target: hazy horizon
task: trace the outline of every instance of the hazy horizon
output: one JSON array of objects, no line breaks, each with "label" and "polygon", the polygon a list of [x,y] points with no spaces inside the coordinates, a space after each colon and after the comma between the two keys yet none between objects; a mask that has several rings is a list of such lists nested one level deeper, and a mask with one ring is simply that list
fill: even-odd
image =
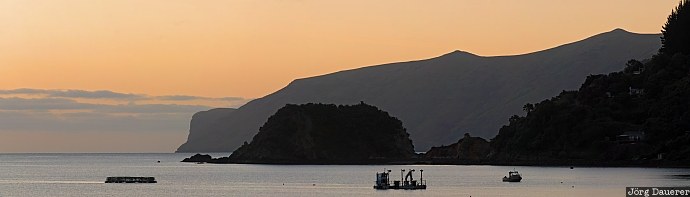
[{"label": "hazy horizon", "polygon": [[91,1],[85,0],[39,1],[0,0],[0,125],[0,153],[17,152],[171,152],[186,139],[192,113],[217,107],[238,107],[252,99],[267,95],[285,86],[292,80],[374,65],[431,58],[457,50],[484,56],[518,55],[548,49],[618,28],[637,33],[659,33],[668,15],[679,1],[590,1],[558,2],[543,0],[511,2],[465,0],[428,2],[410,1],[344,1],[340,2],[306,1],[212,1],[197,2],[153,0],[149,1]]}]

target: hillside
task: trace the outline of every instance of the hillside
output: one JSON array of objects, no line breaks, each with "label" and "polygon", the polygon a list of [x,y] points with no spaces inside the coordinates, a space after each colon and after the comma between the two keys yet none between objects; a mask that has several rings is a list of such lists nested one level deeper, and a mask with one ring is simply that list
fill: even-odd
[{"label": "hillside", "polygon": [[465,134],[463,138],[452,144],[447,146],[433,147],[425,153],[425,158],[430,159],[445,159],[457,161],[471,161],[475,162],[485,160],[487,159],[487,156],[490,152],[490,143],[484,139],[477,137],[473,137],[469,134]]},{"label": "hillside", "polygon": [[363,101],[379,107],[402,120],[418,150],[424,151],[435,145],[452,143],[466,133],[485,138],[493,137],[501,126],[509,123],[505,119],[522,111],[524,103],[536,102],[557,94],[562,90],[576,89],[587,75],[611,72],[622,69],[628,59],[647,59],[659,49],[659,35],[642,35],[615,29],[583,40],[542,51],[522,55],[489,57],[483,57],[460,51],[425,60],[379,65],[338,72],[321,76],[295,80],[286,87],[274,93],[252,101],[232,112],[209,118],[211,126],[190,130],[190,137],[187,142],[178,148],[177,152],[191,152],[232,151],[245,141],[249,141],[268,117],[286,104],[317,103],[354,104]]},{"label": "hillside", "polygon": [[209,136],[217,135],[216,134],[217,131],[221,131],[230,126],[225,123],[228,123],[225,119],[229,118],[232,113],[236,111],[236,109],[228,108],[218,108],[209,110],[198,112],[193,115],[190,124],[190,128],[188,137],[188,141],[203,141],[210,144],[222,144],[227,143],[226,139],[220,138],[209,138]]},{"label": "hillside", "polygon": [[399,120],[373,106],[362,104],[349,106],[318,104],[286,105],[269,118],[250,143],[246,143],[232,153],[229,158],[230,162],[237,163],[272,163],[327,164],[355,163],[359,162],[368,163],[376,159],[410,159],[414,154],[412,142]]},{"label": "hillside", "polygon": [[671,56],[662,54],[656,56],[646,64],[634,61],[630,62],[625,70],[604,75],[591,75],[578,91],[565,91],[553,98],[536,103],[525,117],[513,116],[510,120],[510,124],[501,128],[499,133],[492,141],[492,147],[495,152],[493,159],[507,161],[526,161],[548,158],[554,160],[580,160],[610,162],[615,161],[638,161],[642,162],[651,160],[686,161],[690,158],[690,71],[690,59],[687,55],[677,54]]},{"label": "hillside", "polygon": [[523,105],[527,115],[523,117],[515,115],[510,118],[510,124],[500,129],[499,134],[490,142],[493,149],[491,156],[496,162],[515,163],[537,161],[543,164],[545,159],[561,162],[567,161],[577,163],[581,161],[593,162],[599,165],[607,163],[620,164],[655,164],[687,166],[690,161],[690,48],[688,44],[690,33],[690,1],[683,0],[671,14],[662,30],[662,46],[658,53],[645,63],[634,60],[630,60],[622,71],[589,76],[577,91],[563,91],[558,96],[533,104]]}]

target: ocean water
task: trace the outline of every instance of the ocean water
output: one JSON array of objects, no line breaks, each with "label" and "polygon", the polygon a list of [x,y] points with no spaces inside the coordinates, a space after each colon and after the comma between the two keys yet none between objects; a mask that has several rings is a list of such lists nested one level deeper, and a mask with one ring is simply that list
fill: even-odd
[{"label": "ocean water", "polygon": [[[409,165],[400,166],[392,165],[256,165],[234,164],[206,164],[184,163],[178,161],[192,154],[171,154],[0,154],[0,196],[206,196],[349,196],[470,196],[474,197],[489,196],[523,196],[528,197],[585,196],[625,196],[625,187],[654,186],[690,186],[690,179],[675,175],[690,175],[690,169],[650,168],[623,168],[545,167],[503,166]],[[427,190],[391,190],[377,191],[372,188],[376,172],[382,172],[384,168],[393,170],[392,179],[399,179],[399,169],[422,169],[428,186]],[[159,181],[155,184],[104,184],[107,176],[153,176]],[[500,179],[514,168],[520,172],[524,179],[519,183],[505,183]],[[216,154],[213,156],[224,156],[228,154]],[[415,178],[420,179],[417,171]]]}]

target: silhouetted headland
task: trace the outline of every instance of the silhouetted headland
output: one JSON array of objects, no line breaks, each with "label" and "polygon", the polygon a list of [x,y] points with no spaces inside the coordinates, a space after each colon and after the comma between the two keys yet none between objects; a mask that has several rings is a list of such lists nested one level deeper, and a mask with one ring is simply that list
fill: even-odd
[{"label": "silhouetted headland", "polygon": [[[408,134],[403,127],[401,121],[376,107],[362,103],[354,105],[313,104],[294,105],[289,104],[278,110],[259,130],[250,143],[245,143],[228,157],[227,161],[233,163],[269,163],[292,164],[364,164],[382,162],[408,160],[415,155],[413,146]],[[209,159],[209,157],[197,155],[187,161],[201,161]]]}]

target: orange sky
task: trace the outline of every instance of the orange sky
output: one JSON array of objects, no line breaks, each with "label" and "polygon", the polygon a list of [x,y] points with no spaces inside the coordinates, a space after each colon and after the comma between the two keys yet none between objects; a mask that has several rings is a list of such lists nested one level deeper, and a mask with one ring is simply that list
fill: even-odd
[{"label": "orange sky", "polygon": [[437,56],[457,49],[488,56],[527,53],[574,41],[619,27],[637,33],[658,33],[666,18],[678,1],[674,0],[581,0],[577,1],[543,0],[500,1],[496,0],[448,0],[426,1],[410,0],[342,1],[300,0],[235,0],[231,1],[127,0],[0,0],[0,89],[13,89],[18,88],[108,90],[159,95],[183,94],[214,97],[233,96],[256,98],[280,89],[294,79],[376,64],[427,58]]}]

